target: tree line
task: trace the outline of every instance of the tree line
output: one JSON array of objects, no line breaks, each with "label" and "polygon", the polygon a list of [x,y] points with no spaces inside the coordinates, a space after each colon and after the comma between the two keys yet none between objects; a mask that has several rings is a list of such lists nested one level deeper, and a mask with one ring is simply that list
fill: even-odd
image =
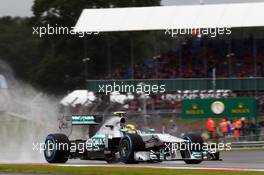
[{"label": "tree line", "polygon": [[17,17],[0,17],[0,58],[10,64],[17,76],[22,79],[32,84],[36,87],[50,93],[64,93],[69,90],[85,88],[85,71],[83,59],[87,57],[92,58],[87,65],[87,78],[92,79],[98,78],[98,76],[106,74],[117,67],[126,64],[130,64],[131,50],[131,45],[130,38],[133,37],[133,47],[136,51],[133,56],[135,60],[143,58],[153,53],[153,32],[134,32],[100,33],[100,35],[91,35],[83,37],[76,35],[46,35],[42,37],[33,34],[33,28],[37,26],[60,26],[71,27],[75,25],[83,9],[96,8],[129,7],[154,6],[159,6],[162,0],[73,0],[35,0],[32,8],[33,16],[25,18]]}]

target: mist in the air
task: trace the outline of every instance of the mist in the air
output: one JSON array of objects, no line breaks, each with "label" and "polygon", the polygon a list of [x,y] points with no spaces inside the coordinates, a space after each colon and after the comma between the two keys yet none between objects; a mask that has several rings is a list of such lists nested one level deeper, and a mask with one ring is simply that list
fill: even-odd
[{"label": "mist in the air", "polygon": [[43,154],[36,150],[33,144],[39,144],[43,142],[48,133],[57,132],[57,119],[59,114],[58,107],[58,98],[49,96],[36,90],[30,85],[19,80],[15,77],[11,68],[4,62],[0,60],[0,75],[2,75],[2,83],[3,81],[3,76],[7,85],[0,88],[0,163],[6,163],[15,162],[20,163],[31,162],[29,163],[45,162]]}]

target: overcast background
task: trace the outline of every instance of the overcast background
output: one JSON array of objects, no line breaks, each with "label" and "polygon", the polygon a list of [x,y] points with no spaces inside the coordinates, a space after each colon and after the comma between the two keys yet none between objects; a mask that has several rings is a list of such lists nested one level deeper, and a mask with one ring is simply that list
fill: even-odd
[{"label": "overcast background", "polygon": [[[21,16],[23,17],[28,16],[32,16],[31,7],[33,3],[34,0],[0,0],[0,17],[3,16]],[[181,5],[186,4],[190,5],[193,4],[197,4],[201,3],[201,2],[205,4],[220,3],[228,3],[251,2],[264,2],[264,0],[163,0],[162,3],[164,5]]]}]

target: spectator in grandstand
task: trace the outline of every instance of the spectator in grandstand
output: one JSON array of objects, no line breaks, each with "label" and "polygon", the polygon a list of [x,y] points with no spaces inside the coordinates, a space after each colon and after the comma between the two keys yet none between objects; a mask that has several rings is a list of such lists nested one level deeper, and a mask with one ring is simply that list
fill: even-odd
[{"label": "spectator in grandstand", "polygon": [[228,132],[228,124],[226,118],[223,118],[220,123],[219,125],[221,134],[223,138],[224,139]]},{"label": "spectator in grandstand", "polygon": [[215,123],[213,119],[212,118],[208,118],[207,123],[207,130],[209,134],[209,139],[212,139],[214,135],[216,128],[215,127]]},{"label": "spectator in grandstand", "polygon": [[241,123],[240,132],[241,134],[239,135],[244,136],[246,135],[247,127],[248,129],[246,122],[245,123],[245,118],[243,117],[240,119]]},{"label": "spectator in grandstand", "polygon": [[248,126],[249,131],[249,135],[256,135],[257,134],[256,131],[257,127],[254,121],[254,118],[251,118],[249,123]]},{"label": "spectator in grandstand", "polygon": [[132,111],[137,111],[138,109],[137,102],[135,101],[131,101],[129,105],[129,110]]},{"label": "spectator in grandstand", "polygon": [[243,120],[239,119],[233,123],[234,131],[234,136],[237,140],[238,139],[240,135],[241,123],[241,121]]},{"label": "spectator in grandstand", "polygon": [[228,120],[228,118],[226,118],[228,129],[227,135],[229,136],[233,134],[233,131],[234,129],[232,125],[232,121]]}]

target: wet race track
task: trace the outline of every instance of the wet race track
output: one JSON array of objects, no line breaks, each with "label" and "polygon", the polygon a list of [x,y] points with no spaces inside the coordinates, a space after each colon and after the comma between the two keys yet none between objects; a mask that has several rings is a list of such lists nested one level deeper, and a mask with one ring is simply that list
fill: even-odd
[{"label": "wet race track", "polygon": [[[112,164],[108,164],[103,161],[91,161],[71,160],[65,164],[59,164],[54,166],[66,166],[87,167],[91,166],[106,167],[134,167],[139,168],[143,167],[154,168],[158,168],[181,169],[215,169],[224,170],[253,171],[264,171],[264,150],[256,150],[248,151],[242,150],[244,151],[236,151],[222,152],[221,155],[224,161],[205,161],[200,164],[196,165],[187,165],[181,161],[170,161],[159,163],[152,164],[150,163],[142,163],[133,165],[128,165],[121,163]],[[33,175],[28,173],[0,173],[0,175],[28,175]],[[43,166],[48,165],[47,163]]]},{"label": "wet race track", "polygon": [[[153,164],[149,163],[142,163],[134,165],[130,165],[128,166],[144,167],[148,166],[163,167],[170,167],[189,168],[187,167],[194,168],[192,167],[201,168],[215,168],[246,169],[263,169],[264,171],[264,149],[263,151],[257,150],[259,151],[233,151],[225,152],[221,153],[221,157],[224,161],[205,161],[200,164],[196,165],[186,165],[184,162],[180,161],[165,161],[161,163],[157,163]],[[127,165],[121,163],[115,164],[107,164],[103,161],[81,161],[76,162],[76,160],[71,160],[66,164],[64,165],[74,166],[74,165],[78,166],[79,165],[83,166],[90,165],[101,166],[99,165],[105,166],[103,165],[110,166],[125,166]]]}]

